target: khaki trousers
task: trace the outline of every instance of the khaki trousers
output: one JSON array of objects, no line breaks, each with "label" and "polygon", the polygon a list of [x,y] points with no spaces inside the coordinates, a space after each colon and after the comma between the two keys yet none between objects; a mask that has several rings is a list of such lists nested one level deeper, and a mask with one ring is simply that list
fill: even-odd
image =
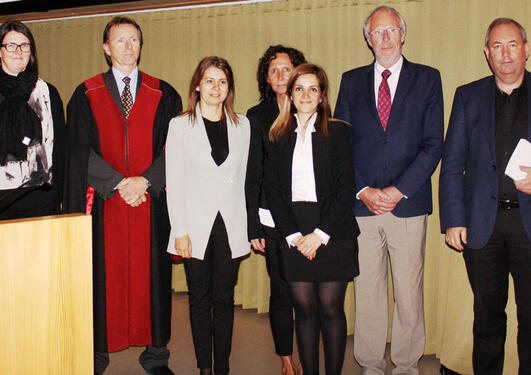
[{"label": "khaki trousers", "polygon": [[358,238],[360,275],[354,279],[356,308],[354,343],[354,354],[356,359],[363,368],[362,375],[386,375],[386,361],[384,357],[387,338],[388,320],[388,257],[390,260],[395,304],[392,325],[391,360],[396,367],[392,371],[393,375],[408,374],[415,375],[419,374],[417,364],[424,351],[425,343],[425,331],[423,297],[423,276],[427,215],[405,218],[399,218],[390,213],[380,215],[356,218],[361,232]]}]

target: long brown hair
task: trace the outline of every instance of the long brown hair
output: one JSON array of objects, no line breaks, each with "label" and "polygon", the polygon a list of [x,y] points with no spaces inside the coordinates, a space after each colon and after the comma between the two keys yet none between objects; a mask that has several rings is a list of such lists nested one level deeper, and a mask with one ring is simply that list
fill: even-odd
[{"label": "long brown hair", "polygon": [[314,64],[309,63],[300,65],[294,69],[288,81],[287,92],[286,98],[281,106],[279,115],[272,125],[269,132],[269,139],[274,142],[287,134],[287,132],[296,128],[296,122],[293,115],[297,110],[291,98],[293,89],[296,82],[299,77],[306,74],[311,74],[315,75],[319,83],[321,97],[321,101],[317,107],[317,119],[315,124],[316,132],[321,134],[328,135],[328,125],[330,117],[330,108],[328,100],[328,79],[324,69]]},{"label": "long brown hair", "polygon": [[200,103],[200,93],[196,90],[204,76],[205,73],[208,68],[213,67],[217,68],[223,71],[227,79],[228,87],[228,91],[227,96],[224,102],[224,111],[222,113],[222,118],[225,118],[225,110],[228,114],[228,115],[234,124],[238,124],[238,117],[234,110],[234,99],[235,93],[234,86],[234,82],[232,70],[227,60],[216,56],[210,56],[202,59],[199,63],[194,72],[190,83],[188,97],[188,104],[186,109],[183,113],[189,115],[195,121],[197,103]]}]

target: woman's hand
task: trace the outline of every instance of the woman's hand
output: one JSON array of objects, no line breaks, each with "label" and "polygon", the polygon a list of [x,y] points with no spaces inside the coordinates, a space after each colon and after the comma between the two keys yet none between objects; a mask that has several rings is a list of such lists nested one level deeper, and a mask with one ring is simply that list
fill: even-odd
[{"label": "woman's hand", "polygon": [[318,248],[322,245],[322,240],[317,234],[313,233],[313,232],[305,236],[300,237],[294,242],[298,249],[307,259],[312,260],[315,258]]},{"label": "woman's hand", "polygon": [[251,241],[251,245],[254,250],[262,252],[265,252],[265,239],[263,238],[259,238],[261,239],[252,239]]},{"label": "woman's hand", "polygon": [[192,245],[188,235],[186,235],[181,237],[177,237],[175,240],[175,249],[177,253],[177,255],[181,256],[183,258],[191,258],[192,254]]}]

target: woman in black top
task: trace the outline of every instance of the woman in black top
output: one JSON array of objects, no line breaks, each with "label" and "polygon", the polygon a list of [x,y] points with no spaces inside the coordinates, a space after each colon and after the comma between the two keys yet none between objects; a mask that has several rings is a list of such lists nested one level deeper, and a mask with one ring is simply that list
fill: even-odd
[{"label": "woman in black top", "polygon": [[295,324],[300,357],[304,375],[314,375],[319,373],[319,336],[322,331],[325,354],[326,375],[340,375],[343,364],[346,340],[346,321],[343,307],[347,282],[359,274],[356,238],[359,232],[352,210],[355,196],[354,170],[348,124],[329,118],[330,111],[327,98],[328,82],[324,70],[312,64],[304,64],[295,68],[289,80],[287,91],[289,98],[283,105],[269,133],[271,145],[267,167],[267,192],[271,210],[281,236],[281,268],[288,285],[295,308],[296,316]]},{"label": "woman in black top", "polygon": [[297,370],[292,358],[293,346],[293,307],[286,282],[280,277],[279,266],[280,262],[279,253],[280,238],[272,220],[265,194],[264,168],[266,161],[270,142],[268,138],[269,129],[279,113],[279,108],[286,96],[287,82],[292,71],[297,66],[306,62],[303,54],[298,50],[280,45],[269,46],[259,61],[257,76],[261,102],[248,110],[247,116],[251,124],[251,145],[250,149],[246,185],[246,194],[248,214],[248,235],[254,250],[265,252],[267,270],[270,278],[270,291],[269,316],[277,355],[281,358],[283,375],[295,375]]},{"label": "woman in black top", "polygon": [[0,26],[0,58],[1,62],[0,77],[0,219],[9,219],[58,214],[60,210],[63,182],[64,156],[64,116],[62,102],[56,89],[39,78],[35,42],[30,30],[20,21],[9,21]]}]

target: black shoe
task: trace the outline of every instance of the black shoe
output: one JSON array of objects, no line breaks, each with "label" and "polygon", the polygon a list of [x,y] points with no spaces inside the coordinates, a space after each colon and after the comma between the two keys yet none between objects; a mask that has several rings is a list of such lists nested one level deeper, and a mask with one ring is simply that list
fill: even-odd
[{"label": "black shoe", "polygon": [[443,375],[462,375],[458,373],[451,370],[447,368],[443,365],[441,365],[440,370],[440,374]]},{"label": "black shoe", "polygon": [[210,369],[200,369],[200,371],[199,375],[212,375],[212,370]]},{"label": "black shoe", "polygon": [[150,375],[176,375],[165,365],[161,366],[158,366],[151,369],[147,371],[147,374]]}]

